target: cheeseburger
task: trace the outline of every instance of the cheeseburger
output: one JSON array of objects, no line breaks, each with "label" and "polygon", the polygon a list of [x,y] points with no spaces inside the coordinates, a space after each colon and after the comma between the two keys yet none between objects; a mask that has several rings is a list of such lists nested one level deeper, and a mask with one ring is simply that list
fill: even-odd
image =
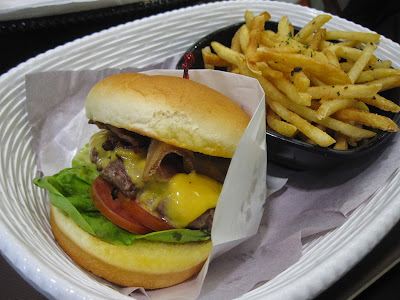
[{"label": "cheeseburger", "polygon": [[249,116],[234,102],[217,91],[190,80],[169,76],[150,76],[142,74],[124,73],[107,77],[94,86],[87,96],[85,108],[89,123],[99,128],[84,148],[77,153],[72,162],[72,167],[62,170],[58,174],[34,180],[35,184],[49,191],[51,205],[50,214],[50,223],[55,238],[63,250],[77,263],[98,276],[120,285],[143,287],[149,289],[166,287],[180,283],[198,272],[208,257],[212,247],[210,235],[214,212],[232,156],[250,120]]}]

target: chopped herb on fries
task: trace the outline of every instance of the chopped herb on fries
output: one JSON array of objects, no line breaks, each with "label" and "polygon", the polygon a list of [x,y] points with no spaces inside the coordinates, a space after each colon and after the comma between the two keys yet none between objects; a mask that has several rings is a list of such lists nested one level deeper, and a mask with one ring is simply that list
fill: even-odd
[{"label": "chopped herb on fries", "polygon": [[240,27],[234,35],[229,48],[215,41],[202,50],[205,68],[226,67],[228,71],[256,78],[266,93],[267,110],[266,114],[267,128],[286,136],[295,138],[324,147],[332,147],[338,150],[346,150],[357,145],[362,140],[375,136],[377,130],[395,132],[399,130],[398,125],[388,117],[370,112],[370,107],[375,107],[382,111],[396,113],[400,112],[400,106],[377,93],[400,86],[400,70],[394,69],[390,60],[381,61],[374,54],[380,38],[379,34],[374,33],[339,31],[331,31],[322,27],[330,20],[331,16],[323,14],[317,16],[296,33],[289,19],[285,15],[280,18],[276,32],[264,29],[264,25],[271,17],[267,11],[256,16],[250,11],[246,11],[244,16],[245,24]]}]

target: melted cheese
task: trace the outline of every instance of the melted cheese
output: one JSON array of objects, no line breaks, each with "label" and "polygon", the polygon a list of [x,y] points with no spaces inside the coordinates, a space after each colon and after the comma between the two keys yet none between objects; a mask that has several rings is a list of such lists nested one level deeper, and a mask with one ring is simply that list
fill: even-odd
[{"label": "melted cheese", "polygon": [[117,148],[113,151],[107,151],[103,149],[102,144],[107,140],[107,131],[103,130],[91,136],[90,143],[90,151],[97,150],[98,158],[97,164],[99,168],[103,169],[111,162],[117,159],[118,157],[122,159],[126,170],[133,182],[137,187],[141,189],[137,197],[137,201],[145,208],[149,211],[155,213],[162,212],[170,223],[176,227],[183,228],[196,219],[209,209],[215,208],[222,188],[222,184],[206,176],[193,172],[189,174],[177,173],[168,182],[150,181],[145,184],[142,180],[142,176],[146,161],[146,156],[143,154],[137,154],[132,150]]},{"label": "melted cheese", "polygon": [[215,208],[222,189],[222,184],[208,177],[192,171],[190,174],[177,173],[167,182],[148,182],[138,196],[137,201],[150,212],[162,211],[168,221],[177,228],[183,228],[196,219],[209,209]]},{"label": "melted cheese", "polygon": [[143,172],[146,162],[146,156],[143,154],[137,154],[133,151],[128,149],[117,148],[112,151],[107,151],[103,149],[102,144],[106,141],[108,133],[106,129],[94,134],[90,139],[89,146],[91,151],[95,150],[98,156],[97,165],[100,169],[104,169],[111,162],[115,160],[119,157],[123,160],[124,166],[133,183],[134,183],[140,188],[143,184],[142,180],[142,176]]},{"label": "melted cheese", "polygon": [[143,183],[142,176],[146,163],[146,156],[142,154],[136,154],[134,151],[126,149],[116,148],[114,153],[123,160],[124,166],[133,183],[139,188],[143,188]]},{"label": "melted cheese", "polygon": [[98,156],[98,160],[96,162],[96,166],[97,164],[98,168],[103,169],[111,162],[117,159],[117,156],[116,156],[114,151],[107,151],[103,149],[102,144],[107,140],[107,136],[108,134],[107,130],[102,130],[97,133],[91,136],[89,143],[89,145],[91,153],[92,153],[94,149],[96,151]]},{"label": "melted cheese", "polygon": [[163,203],[166,214],[177,227],[186,227],[191,222],[197,218],[210,208],[215,208],[222,188],[222,185],[209,177],[191,172],[193,173],[187,174],[177,173],[168,183],[168,187],[164,195]]}]

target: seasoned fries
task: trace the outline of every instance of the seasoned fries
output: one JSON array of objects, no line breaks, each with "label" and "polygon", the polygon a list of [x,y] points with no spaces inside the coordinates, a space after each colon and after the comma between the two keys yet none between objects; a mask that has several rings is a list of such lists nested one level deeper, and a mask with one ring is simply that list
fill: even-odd
[{"label": "seasoned fries", "polygon": [[379,130],[391,132],[399,131],[398,125],[383,113],[375,114],[376,110],[394,113],[400,112],[400,106],[377,93],[400,86],[400,70],[391,68],[391,60],[380,61],[374,54],[380,38],[380,34],[372,33],[326,30],[323,26],[331,19],[331,15],[318,15],[295,34],[292,24],[286,16],[281,16],[276,31],[266,30],[264,26],[271,16],[267,11],[257,15],[250,11],[246,11],[244,16],[245,22],[236,32],[229,48],[216,41],[202,50],[203,60],[206,68],[225,67],[229,71],[256,78],[266,93],[266,116],[267,128],[288,137],[296,138],[321,147],[331,147],[336,150],[346,150],[357,146],[360,141],[374,137]]},{"label": "seasoned fries", "polygon": [[373,33],[358,32],[344,31],[327,31],[326,34],[326,40],[350,40],[359,41],[367,43],[373,43],[377,44],[379,42],[380,36],[379,34]]},{"label": "seasoned fries", "polygon": [[364,48],[360,56],[356,62],[354,64],[347,74],[351,80],[353,84],[358,78],[360,74],[371,59],[376,48],[376,46],[374,43],[370,42]]},{"label": "seasoned fries", "polygon": [[394,123],[391,119],[375,114],[370,113],[352,108],[347,108],[339,111],[335,113],[335,117],[340,120],[348,121],[352,121],[361,124],[380,129],[385,131],[394,132],[398,131],[399,129],[396,123]]},{"label": "seasoned fries", "polygon": [[270,128],[279,133],[288,137],[292,137],[296,134],[297,130],[297,128],[293,125],[281,120],[281,119],[272,109],[268,109],[270,110],[267,110],[266,117],[268,125]]},{"label": "seasoned fries", "polygon": [[295,35],[294,39],[304,44],[310,36],[312,36],[314,32],[318,30],[320,28],[332,18],[330,15],[329,15],[322,14],[317,16],[306,25]]},{"label": "seasoned fries", "polygon": [[322,86],[312,87],[308,88],[307,93],[311,95],[312,99],[329,99],[338,98],[342,99],[349,98],[355,98],[359,97],[364,98],[371,97],[377,93],[382,88],[382,84],[364,84],[362,85],[342,85]]},{"label": "seasoned fries", "polygon": [[327,100],[325,99],[320,101],[321,104],[317,110],[317,117],[320,121],[321,120],[329,116],[330,116],[337,111],[350,107],[352,107],[365,111],[369,111],[368,107],[365,103],[358,101],[354,99],[331,99]]},{"label": "seasoned fries", "polygon": [[287,109],[281,104],[275,101],[268,101],[269,106],[282,118],[297,127],[301,132],[312,140],[316,142],[320,146],[325,147],[329,146],[336,141],[329,135],[323,131],[316,127],[312,125],[307,121],[299,116],[299,115]]}]

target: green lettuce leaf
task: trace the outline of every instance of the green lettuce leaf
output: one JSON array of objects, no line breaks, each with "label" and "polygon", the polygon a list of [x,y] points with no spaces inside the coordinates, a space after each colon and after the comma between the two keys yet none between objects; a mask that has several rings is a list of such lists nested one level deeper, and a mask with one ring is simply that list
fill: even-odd
[{"label": "green lettuce leaf", "polygon": [[81,166],[85,166],[90,167],[96,169],[96,164],[93,163],[90,158],[90,151],[89,144],[86,144],[81,150],[76,153],[72,160],[72,167]]},{"label": "green lettuce leaf", "polygon": [[127,231],[111,222],[100,213],[93,203],[90,197],[89,190],[92,183],[99,175],[95,164],[90,161],[89,154],[89,148],[87,144],[73,159],[71,168],[67,168],[52,176],[47,176],[43,178],[35,178],[33,182],[39,187],[48,190],[51,204],[57,207],[70,216],[82,229],[106,242],[117,244],[129,245],[138,239],[144,239],[152,241],[182,243],[187,242],[205,241],[210,239],[210,231],[183,229],[176,229],[164,231],[154,232],[144,235],[138,235]]}]

